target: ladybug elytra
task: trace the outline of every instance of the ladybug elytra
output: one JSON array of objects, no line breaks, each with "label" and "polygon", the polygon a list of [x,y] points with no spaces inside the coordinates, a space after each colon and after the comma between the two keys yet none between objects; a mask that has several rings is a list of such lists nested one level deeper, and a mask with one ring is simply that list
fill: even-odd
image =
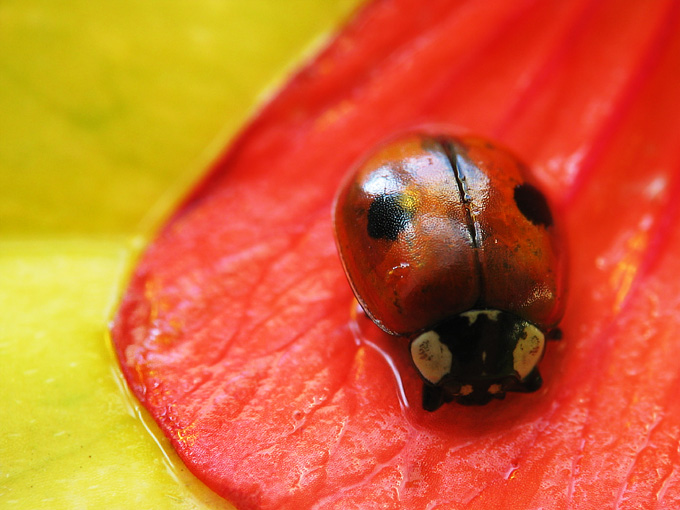
[{"label": "ladybug elytra", "polygon": [[380,146],[349,177],[339,191],[334,208],[335,235],[340,257],[354,294],[368,316],[385,332],[410,339],[410,353],[415,367],[423,380],[423,407],[431,412],[450,400],[463,404],[484,404],[510,391],[533,392],[543,383],[537,367],[544,353],[546,336],[558,336],[556,328],[564,312],[566,265],[560,236],[545,195],[532,183],[526,167],[507,151],[479,138],[439,136],[412,132]]}]

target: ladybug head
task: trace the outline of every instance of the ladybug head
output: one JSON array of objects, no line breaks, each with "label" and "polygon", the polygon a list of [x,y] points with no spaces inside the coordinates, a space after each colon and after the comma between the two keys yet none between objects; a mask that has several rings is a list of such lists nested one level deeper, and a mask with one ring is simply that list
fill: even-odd
[{"label": "ladybug head", "polygon": [[485,309],[464,312],[417,336],[411,343],[411,354],[414,364],[424,381],[423,407],[427,410],[435,410],[445,402],[452,401],[467,405],[482,405],[495,398],[502,399],[507,391],[532,392],[541,386],[541,379],[536,367],[544,354],[545,336],[537,326],[511,313],[499,310]]}]

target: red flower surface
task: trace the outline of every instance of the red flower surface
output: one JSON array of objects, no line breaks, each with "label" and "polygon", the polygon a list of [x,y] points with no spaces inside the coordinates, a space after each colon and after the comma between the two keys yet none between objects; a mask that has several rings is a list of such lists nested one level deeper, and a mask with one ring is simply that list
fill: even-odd
[{"label": "red flower surface", "polygon": [[[318,58],[298,74],[254,120],[148,248],[131,280],[113,327],[113,340],[125,375],[136,396],[153,415],[190,470],[241,509],[381,508],[385,509],[680,508],[680,400],[675,396],[680,378],[680,97],[680,4],[674,0],[649,2],[504,0],[464,1],[378,0],[366,6]],[[561,343],[551,343],[541,366],[545,386],[536,393],[509,397],[482,407],[445,406],[433,414],[420,410],[420,380],[409,364],[407,341],[384,334],[357,312],[333,243],[330,209],[337,186],[354,161],[385,137],[423,124],[438,125],[456,134],[475,133],[507,145],[528,163],[563,217],[570,246],[570,294]]]}]

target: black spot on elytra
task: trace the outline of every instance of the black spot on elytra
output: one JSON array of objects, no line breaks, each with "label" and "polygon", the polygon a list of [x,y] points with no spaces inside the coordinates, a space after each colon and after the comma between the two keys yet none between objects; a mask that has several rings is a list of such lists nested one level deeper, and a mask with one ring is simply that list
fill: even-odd
[{"label": "black spot on elytra", "polygon": [[376,197],[371,204],[368,211],[368,223],[367,228],[369,236],[376,239],[396,240],[399,233],[405,229],[413,214],[402,206],[400,194],[387,194]]},{"label": "black spot on elytra", "polygon": [[514,190],[514,199],[517,206],[520,211],[529,221],[535,225],[542,225],[546,227],[553,225],[553,217],[546,199],[544,195],[535,187],[530,184],[525,183],[516,186]]}]

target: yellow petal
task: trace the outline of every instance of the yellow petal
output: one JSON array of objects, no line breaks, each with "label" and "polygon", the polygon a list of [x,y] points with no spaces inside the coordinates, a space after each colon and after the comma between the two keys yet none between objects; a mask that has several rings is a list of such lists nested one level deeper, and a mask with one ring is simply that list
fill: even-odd
[{"label": "yellow petal", "polygon": [[0,358],[0,508],[218,508],[227,505],[188,473],[153,427],[122,388],[106,336],[108,319],[138,249],[263,98],[264,92],[283,80],[288,71],[358,4],[358,0],[286,0],[157,2],[124,0],[116,2],[13,0],[0,4]]}]

